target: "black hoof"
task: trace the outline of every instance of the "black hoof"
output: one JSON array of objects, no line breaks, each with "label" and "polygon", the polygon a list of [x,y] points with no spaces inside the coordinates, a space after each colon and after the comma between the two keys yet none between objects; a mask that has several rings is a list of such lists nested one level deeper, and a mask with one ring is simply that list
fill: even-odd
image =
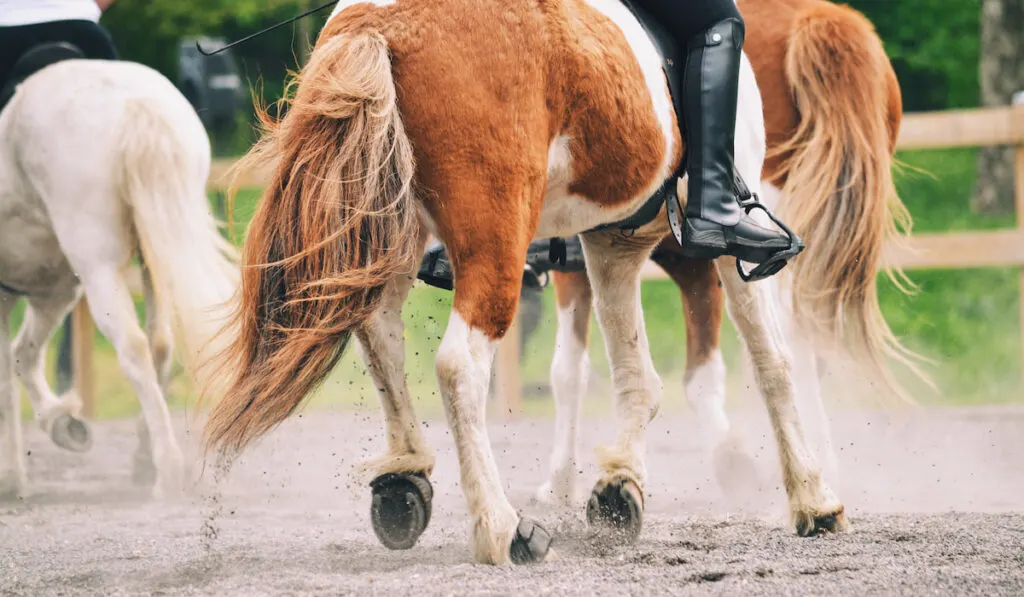
[{"label": "black hoof", "polygon": [[631,480],[619,478],[611,482],[595,488],[592,493],[587,505],[587,521],[593,527],[612,532],[623,540],[631,543],[637,540],[642,528],[643,510],[639,495],[639,490]]},{"label": "black hoof", "polygon": [[510,552],[511,559],[514,564],[520,565],[543,562],[549,552],[552,542],[552,537],[550,533],[531,519],[521,517],[515,536],[512,541]]},{"label": "black hoof", "polygon": [[413,547],[429,523],[431,512],[432,488],[426,477],[420,474],[393,474],[389,473],[376,478],[371,482],[372,494],[371,521],[376,535],[383,545],[392,550],[408,549]]},{"label": "black hoof", "polygon": [[813,537],[826,534],[842,532],[848,530],[850,526],[845,514],[844,506],[840,505],[834,511],[819,513],[800,513],[795,516],[796,533],[802,537]]},{"label": "black hoof", "polygon": [[51,428],[51,439],[58,446],[66,450],[79,453],[88,451],[92,445],[91,434],[87,425],[82,421],[67,414],[62,414],[54,421]]}]

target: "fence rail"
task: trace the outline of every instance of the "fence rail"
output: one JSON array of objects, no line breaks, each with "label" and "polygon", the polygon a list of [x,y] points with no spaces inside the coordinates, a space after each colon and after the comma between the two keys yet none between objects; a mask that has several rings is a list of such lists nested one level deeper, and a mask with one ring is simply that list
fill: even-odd
[{"label": "fence rail", "polygon": [[[1015,188],[1016,228],[998,230],[913,235],[903,247],[890,247],[885,255],[886,263],[908,269],[955,269],[997,267],[1020,267],[1020,297],[1021,344],[1024,348],[1024,104],[1019,106],[909,114],[903,120],[898,141],[899,150],[958,148],[1007,145],[1015,147]],[[496,413],[512,419],[520,414],[522,389],[519,371],[519,336],[517,322],[498,347],[496,359]],[[73,354],[75,384],[83,401],[86,417],[95,413],[95,382],[92,367],[94,331],[84,298],[73,313]],[[212,165],[208,188],[212,191],[223,191],[230,182],[227,173],[235,162],[228,160],[216,160]],[[266,173],[255,173],[239,178],[239,187],[257,188],[266,185]],[[643,274],[643,280],[667,280],[667,275],[651,262],[647,262]],[[1022,374],[1024,374],[1024,350],[1022,350]]]}]

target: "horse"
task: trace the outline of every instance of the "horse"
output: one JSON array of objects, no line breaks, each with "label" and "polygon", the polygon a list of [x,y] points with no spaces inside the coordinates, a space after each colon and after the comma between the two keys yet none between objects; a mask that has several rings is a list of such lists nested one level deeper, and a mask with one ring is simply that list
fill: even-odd
[{"label": "horse", "polygon": [[[84,293],[99,331],[114,345],[120,367],[138,396],[141,408],[138,449],[134,457],[133,479],[140,484],[151,484],[154,498],[174,495],[186,488],[186,464],[175,436],[165,399],[176,339],[188,370],[196,374],[225,319],[216,310],[231,302],[238,283],[237,251],[222,237],[207,201],[205,188],[211,161],[209,140],[193,108],[169,80],[148,67],[136,63],[73,59],[49,65],[25,79],[0,115],[0,305],[0,494],[7,496],[29,494],[15,374],[24,383],[38,426],[60,446],[77,452],[88,449],[92,436],[80,416],[81,403],[73,392],[57,397],[45,379],[45,350],[57,326]],[[140,327],[127,276],[135,256],[140,257],[146,316],[145,331]],[[9,318],[18,299],[28,302],[24,321],[12,345],[9,336]]]},{"label": "horse", "polygon": [[[243,245],[240,298],[232,321],[236,331],[211,368],[223,374],[203,399],[214,400],[204,431],[204,453],[228,467],[256,440],[286,420],[325,379],[354,335],[378,390],[386,425],[387,452],[366,465],[371,475],[371,522],[379,540],[390,549],[412,548],[430,520],[434,452],[423,438],[405,383],[402,308],[431,234],[445,242],[455,278],[452,314],[436,355],[436,374],[459,461],[461,483],[471,518],[469,546],[475,562],[502,565],[544,561],[550,552],[551,534],[535,521],[516,512],[503,489],[485,425],[485,403],[495,349],[514,319],[530,240],[581,233],[597,316],[609,352],[620,430],[600,452],[601,475],[594,487],[586,518],[599,530],[634,542],[643,528],[646,430],[658,410],[662,385],[651,358],[640,305],[640,271],[669,228],[663,205],[659,217],[630,233],[596,228],[634,214],[673,174],[686,144],[675,119],[661,55],[634,13],[617,0],[478,1],[462,0],[342,0],[321,31],[306,65],[290,81],[282,116],[263,116],[263,132],[236,172],[260,167],[271,175]],[[747,344],[758,363],[758,380],[776,425],[794,529],[803,536],[847,527],[843,504],[825,482],[793,412],[793,364],[768,285],[747,282],[728,264],[721,273]],[[753,69],[745,58],[739,87],[736,168],[745,181],[758,181],[765,155],[764,115]]]},{"label": "horse", "polygon": [[[821,0],[738,0],[749,31],[746,45],[763,100],[769,156],[761,173],[764,200],[807,241],[807,248],[786,272],[764,282],[781,301],[782,324],[795,356],[799,407],[804,407],[815,451],[822,457],[826,478],[836,478],[838,468],[819,388],[818,359],[844,346],[873,379],[881,380],[890,397],[910,399],[885,364],[889,358],[904,362],[925,379],[917,365],[919,357],[898,343],[879,310],[876,282],[886,242],[900,242],[912,223],[892,183],[892,162],[903,111],[899,83],[872,24],[856,10]],[[725,365],[718,345],[724,298],[714,263],[686,258],[671,234],[656,247],[651,259],[667,273],[682,292],[687,342],[684,387],[721,489],[734,493],[756,487],[756,469],[739,436],[731,431],[725,408]],[[592,291],[586,272],[554,272],[553,281],[558,309],[556,347],[550,371],[556,418],[549,477],[535,494],[541,503],[567,505],[577,501],[579,408],[589,374],[587,353]],[[736,303],[730,300],[730,313],[743,325]],[[894,268],[887,273],[898,281],[902,273]]]}]

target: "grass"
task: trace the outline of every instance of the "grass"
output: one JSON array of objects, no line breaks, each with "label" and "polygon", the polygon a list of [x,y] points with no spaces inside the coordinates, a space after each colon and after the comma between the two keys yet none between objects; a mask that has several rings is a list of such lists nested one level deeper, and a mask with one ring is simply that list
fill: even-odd
[{"label": "grass", "polygon": [[[931,404],[986,403],[1021,400],[1020,375],[1021,351],[1017,271],[1010,269],[912,272],[908,275],[920,288],[914,296],[901,295],[886,279],[881,282],[880,296],[885,316],[896,333],[911,347],[937,363],[929,369],[941,392],[921,394],[921,401]],[[1013,226],[1013,216],[989,217],[971,213],[968,203],[975,175],[975,152],[970,149],[901,153],[900,160],[909,166],[897,179],[900,193],[915,219],[915,232],[928,232],[987,229]],[[407,353],[407,378],[421,416],[441,416],[443,412],[433,371],[433,356],[446,326],[452,297],[449,292],[418,285],[411,294],[405,310]],[[646,282],[642,292],[646,324],[655,364],[665,383],[665,411],[683,409],[682,371],[685,360],[685,333],[678,290],[670,281]],[[376,409],[376,391],[354,350],[349,352],[310,404]],[[135,395],[119,370],[110,344],[97,334],[96,362],[100,417],[125,417],[139,412]],[[527,385],[545,384],[554,346],[555,323],[553,291],[544,292],[541,323],[524,348],[521,376]],[[597,325],[592,323],[591,359],[596,380],[586,407],[593,416],[610,412],[608,385],[609,371]],[[738,390],[740,350],[736,334],[728,320],[722,335],[723,351],[730,373],[730,397]],[[259,198],[255,193],[242,193],[235,207],[235,231],[239,237]],[[191,389],[181,376],[177,377],[169,400],[173,408],[184,408],[191,399]],[[551,413],[551,400],[524,400],[526,414],[544,415]],[[15,326],[22,316],[20,308],[15,315]]]},{"label": "grass", "polygon": [[[884,314],[891,327],[912,347],[936,361],[933,374],[942,393],[933,400],[942,403],[987,403],[1022,400],[1021,371],[1019,272],[1012,268],[991,269],[911,271],[908,276],[918,285],[918,293],[908,297],[896,291],[888,281],[881,283],[880,296]],[[1014,215],[986,216],[972,213],[968,204],[975,178],[976,150],[945,150],[902,153],[900,161],[929,174],[918,174],[908,170],[897,179],[900,194],[914,217],[916,233],[1007,228],[1014,226]]]}]

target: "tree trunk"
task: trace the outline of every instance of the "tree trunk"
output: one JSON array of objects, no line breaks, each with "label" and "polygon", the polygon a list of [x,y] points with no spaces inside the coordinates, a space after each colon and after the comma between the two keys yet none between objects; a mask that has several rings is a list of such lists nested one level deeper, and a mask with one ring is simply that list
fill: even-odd
[{"label": "tree trunk", "polygon": [[[981,20],[981,41],[980,78],[981,102],[984,107],[1009,105],[1014,94],[1024,88],[1024,0],[983,0]],[[1009,213],[1013,210],[1014,156],[1013,148],[1003,147],[990,147],[980,150],[972,206],[975,211],[985,213]]]}]

